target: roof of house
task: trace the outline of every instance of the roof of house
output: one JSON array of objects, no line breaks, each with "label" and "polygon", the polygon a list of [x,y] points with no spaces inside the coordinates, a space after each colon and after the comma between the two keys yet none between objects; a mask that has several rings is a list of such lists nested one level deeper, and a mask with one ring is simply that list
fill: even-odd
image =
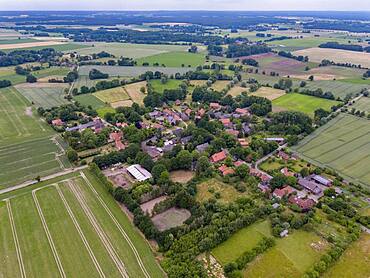
[{"label": "roof of house", "polygon": [[244,164],[246,164],[246,162],[242,160],[238,160],[233,163],[235,167],[238,167]]},{"label": "roof of house", "polygon": [[220,119],[220,122],[224,125],[229,125],[231,122],[229,118],[222,118],[224,119]]},{"label": "roof of house", "polygon": [[290,156],[286,153],[282,151],[279,151],[278,154],[278,156],[285,160],[289,160]]},{"label": "roof of house", "polygon": [[202,152],[206,151],[206,150],[209,146],[209,144],[208,143],[205,143],[201,144],[195,147],[197,148],[195,148],[198,152]]},{"label": "roof of house", "polygon": [[287,177],[291,177],[295,175],[294,172],[290,172],[287,167],[283,167],[285,168],[282,168],[280,172]]},{"label": "roof of house", "polygon": [[222,152],[215,153],[215,154],[211,156],[211,161],[215,163],[216,163],[225,159],[226,159],[227,155],[225,151],[220,151]]},{"label": "roof of house", "polygon": [[60,119],[54,119],[56,120],[52,120],[52,125],[54,125],[59,126],[64,124],[64,122]]},{"label": "roof of house", "polygon": [[327,186],[330,185],[331,185],[332,181],[319,175],[315,175],[311,177],[313,178],[312,179],[322,184]]},{"label": "roof of house", "polygon": [[239,135],[239,131],[238,130],[230,129],[226,129],[225,132],[233,136],[237,137]]},{"label": "roof of house", "polygon": [[241,108],[237,108],[235,111],[235,113],[243,115],[245,114],[249,114],[249,111],[246,109]]},{"label": "roof of house", "polygon": [[315,201],[309,198],[305,199],[300,198],[292,195],[291,197],[290,195],[289,201],[290,203],[298,205],[302,210],[308,210],[312,208],[315,204]]},{"label": "roof of house", "polygon": [[134,164],[126,168],[126,169],[133,177],[139,181],[143,181],[151,178],[152,176],[148,171],[138,164]]},{"label": "roof of house", "polygon": [[234,169],[231,168],[225,165],[223,165],[218,168],[218,169],[222,174],[224,176],[231,174],[234,174],[235,173]]},{"label": "roof of house", "polygon": [[285,196],[290,194],[294,192],[294,189],[293,188],[289,186],[285,186],[285,187],[280,189],[278,188],[275,189],[273,193],[274,196],[279,198],[283,198]]},{"label": "roof of house", "polygon": [[303,178],[299,178],[298,180],[298,184],[302,186],[315,194],[320,194],[322,191],[320,187],[316,183]]}]

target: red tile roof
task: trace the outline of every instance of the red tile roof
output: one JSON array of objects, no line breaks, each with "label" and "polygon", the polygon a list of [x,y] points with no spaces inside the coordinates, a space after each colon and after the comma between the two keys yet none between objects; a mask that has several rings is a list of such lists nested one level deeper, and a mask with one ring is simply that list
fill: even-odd
[{"label": "red tile roof", "polygon": [[235,113],[242,115],[246,115],[250,114],[248,110],[246,109],[241,108],[237,108],[235,111]]},{"label": "red tile roof", "polygon": [[273,194],[275,197],[282,198],[286,195],[288,195],[294,192],[294,189],[292,187],[288,186],[285,187],[281,189],[278,189],[278,188],[274,190]]},{"label": "red tile roof", "polygon": [[231,174],[234,174],[235,173],[234,169],[227,167],[229,166],[223,165],[218,168],[218,169],[222,174],[224,176]]},{"label": "red tile roof", "polygon": [[57,126],[61,126],[65,123],[60,119],[54,119],[56,120],[52,120],[52,125]]},{"label": "red tile roof", "polygon": [[287,177],[291,177],[294,176],[294,172],[290,172],[287,167],[283,167],[285,168],[281,169],[281,173]]},{"label": "red tile roof", "polygon": [[215,154],[211,156],[211,161],[212,163],[216,163],[224,160],[225,158],[226,160],[227,155],[225,151],[220,151],[222,152],[216,153]]},{"label": "red tile roof", "polygon": [[289,199],[289,201],[291,204],[295,204],[297,205],[304,211],[310,210],[315,204],[315,201],[309,198],[305,199],[302,199],[292,195]]}]

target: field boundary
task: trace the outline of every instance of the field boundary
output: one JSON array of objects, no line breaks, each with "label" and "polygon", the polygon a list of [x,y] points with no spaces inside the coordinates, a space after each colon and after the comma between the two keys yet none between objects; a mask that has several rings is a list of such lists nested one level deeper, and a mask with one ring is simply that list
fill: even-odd
[{"label": "field boundary", "polygon": [[106,277],[104,273],[101,268],[101,267],[94,254],[82,230],[74,214],[64,196],[58,184],[55,184],[55,187],[67,211],[74,225],[80,236],[82,241],[86,248],[99,274],[102,278]]},{"label": "field boundary", "polygon": [[17,257],[21,275],[22,278],[26,278],[26,274],[24,265],[23,260],[22,254],[19,242],[18,237],[16,230],[15,224],[12,212],[10,201],[11,200],[7,199],[5,201],[6,203],[9,219],[11,225],[12,235],[13,233],[13,238],[16,250]]},{"label": "field boundary", "polygon": [[109,215],[115,224],[130,246],[134,254],[139,265],[145,276],[145,277],[150,278],[150,276],[144,265],[140,256],[136,248],[129,237],[124,230],[105,203],[101,198],[86,176],[81,170],[80,172],[81,176],[87,184],[90,189],[94,194],[103,207]]}]

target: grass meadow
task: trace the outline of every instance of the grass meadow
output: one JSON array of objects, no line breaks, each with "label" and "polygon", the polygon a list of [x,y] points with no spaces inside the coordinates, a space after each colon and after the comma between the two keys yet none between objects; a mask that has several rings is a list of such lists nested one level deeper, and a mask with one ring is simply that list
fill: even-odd
[{"label": "grass meadow", "polygon": [[97,93],[93,93],[93,95],[105,103],[106,103],[110,104],[115,102],[129,100],[130,98],[127,93],[123,87],[115,87],[117,88],[113,88],[96,92]]},{"label": "grass meadow", "polygon": [[323,276],[325,278],[368,278],[370,273],[370,235],[366,233],[363,233],[358,241],[352,244],[344,253],[335,265],[330,268]]},{"label": "grass meadow", "polygon": [[84,94],[80,95],[74,96],[74,100],[78,101],[81,104],[85,106],[90,106],[94,109],[98,109],[106,106],[106,104],[102,101],[96,97],[92,94]]},{"label": "grass meadow", "polygon": [[307,114],[312,117],[314,116],[314,111],[319,108],[321,108],[325,110],[330,111],[332,106],[339,104],[339,101],[327,100],[327,99],[310,96],[296,93],[290,93],[282,96],[274,100],[273,101],[273,110],[283,110],[298,111],[303,112]]},{"label": "grass meadow", "polygon": [[222,265],[226,265],[226,264],[236,260],[239,257],[245,252],[250,250],[254,248],[263,237],[268,237],[272,236],[271,225],[266,219],[265,221],[256,223],[249,226],[240,230],[234,234],[226,241],[222,243],[212,250],[212,254]]},{"label": "grass meadow", "polygon": [[275,89],[270,87],[261,87],[255,92],[251,93],[251,95],[255,96],[262,97],[266,98],[272,101],[286,94],[284,90]]},{"label": "grass meadow", "polygon": [[355,103],[351,106],[357,110],[363,111],[367,113],[370,113],[370,98],[368,97],[361,97],[360,99],[355,102]]},{"label": "grass meadow", "polygon": [[[0,232],[0,260],[7,263],[0,270],[0,277],[20,277],[21,270],[27,277],[58,277],[62,275],[68,276],[91,277],[118,277],[126,275],[130,277],[148,277],[147,272],[152,277],[165,277],[155,259],[148,244],[136,230],[109,193],[90,172],[87,171],[50,184],[43,183],[40,187],[23,189],[22,193],[13,192],[8,199],[0,201],[0,215],[3,221],[3,228]],[[22,260],[18,259],[17,250]],[[15,232],[12,234],[12,226]]]},{"label": "grass meadow", "polygon": [[169,79],[166,83],[162,83],[161,80],[155,79],[157,80],[150,80],[150,83],[153,88],[153,90],[159,93],[163,93],[165,89],[178,89],[182,81],[180,80]]},{"label": "grass meadow", "polygon": [[369,120],[346,114],[340,114],[340,115],[315,131],[315,132],[303,139],[297,146],[292,149],[297,152],[305,159],[316,164],[334,169],[347,179],[361,183],[370,187],[370,174],[368,166],[370,163],[370,142],[369,138],[370,128]]},{"label": "grass meadow", "polygon": [[157,63],[160,65],[164,64],[167,67],[196,67],[205,63],[206,59],[205,60],[205,55],[196,53],[182,52],[169,52],[167,53],[159,54],[143,58],[137,59],[137,65],[140,66],[144,63],[149,63],[149,65],[154,65],[152,64]]},{"label": "grass meadow", "polygon": [[[268,277],[266,278],[281,277],[289,278],[298,277],[302,277],[303,273],[307,270],[319,259],[320,255],[323,255],[329,244],[325,240],[313,233],[307,232],[302,230],[298,230],[289,235],[288,237],[276,240],[276,245],[250,263],[244,271],[243,273],[243,277]],[[320,246],[319,249],[312,246]]]},{"label": "grass meadow", "polygon": [[24,97],[14,88],[10,87],[5,89],[0,89],[0,163],[2,167],[0,174],[0,188],[2,188],[34,178],[38,175],[43,175],[50,174],[66,167],[70,166],[64,157],[62,149],[56,145],[52,138],[55,134],[52,129],[37,116],[29,101]]},{"label": "grass meadow", "polygon": [[105,51],[118,57],[122,56],[136,59],[155,55],[174,51],[179,52],[186,52],[189,47],[188,46],[172,45],[159,45],[141,44],[119,43],[113,43],[95,42],[93,43],[82,43],[86,48],[81,48],[75,51],[81,55],[86,55],[94,53],[98,53],[102,51]]},{"label": "grass meadow", "polygon": [[18,91],[37,107],[49,108],[66,104],[71,102],[64,98],[65,94],[64,93],[65,88],[69,88],[66,86],[53,86],[53,84],[50,84],[50,87],[42,86],[43,87],[33,86],[32,85],[28,86],[22,84],[22,85],[16,87]]}]

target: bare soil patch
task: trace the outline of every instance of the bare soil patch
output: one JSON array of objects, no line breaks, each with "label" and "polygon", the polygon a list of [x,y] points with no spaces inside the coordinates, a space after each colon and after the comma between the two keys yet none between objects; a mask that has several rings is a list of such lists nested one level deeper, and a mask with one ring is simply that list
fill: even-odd
[{"label": "bare soil patch", "polygon": [[194,177],[195,173],[191,171],[181,170],[176,170],[178,171],[173,171],[170,173],[170,177],[172,181],[182,183],[186,183],[192,179]]},{"label": "bare soil patch", "polygon": [[351,51],[337,49],[321,48],[316,47],[297,51],[293,52],[294,55],[301,55],[310,57],[310,61],[316,62],[320,62],[324,59],[332,60],[333,61],[343,63],[347,63],[360,64],[364,67],[370,67],[370,53]]},{"label": "bare soil patch", "polygon": [[156,227],[157,227],[159,231],[164,231],[169,229],[172,228],[180,226],[191,216],[191,214],[188,210],[184,209],[176,208],[171,208],[151,218],[153,222]]},{"label": "bare soil patch", "polygon": [[113,108],[122,107],[131,107],[133,103],[133,101],[131,100],[122,100],[124,101],[120,101],[111,103],[111,105]]},{"label": "bare soil patch", "polygon": [[27,48],[43,46],[49,46],[65,44],[65,42],[53,41],[40,41],[38,42],[21,43],[17,44],[8,44],[0,45],[0,49],[4,50],[9,49],[14,49]]},{"label": "bare soil patch", "polygon": [[144,213],[149,213],[147,214],[152,215],[153,210],[156,204],[157,204],[167,199],[169,197],[165,196],[161,196],[159,197],[144,203],[140,205],[141,208]]},{"label": "bare soil patch", "polygon": [[263,97],[268,99],[272,101],[272,100],[276,99],[285,94],[285,91],[268,87],[260,87],[257,91],[251,94],[251,95],[256,96]]},{"label": "bare soil patch", "polygon": [[140,90],[143,86],[146,90],[146,81],[140,81],[142,82],[138,82],[127,85],[124,88],[131,99],[132,101],[141,105],[143,105],[143,100],[146,95],[146,94],[141,92]]}]

